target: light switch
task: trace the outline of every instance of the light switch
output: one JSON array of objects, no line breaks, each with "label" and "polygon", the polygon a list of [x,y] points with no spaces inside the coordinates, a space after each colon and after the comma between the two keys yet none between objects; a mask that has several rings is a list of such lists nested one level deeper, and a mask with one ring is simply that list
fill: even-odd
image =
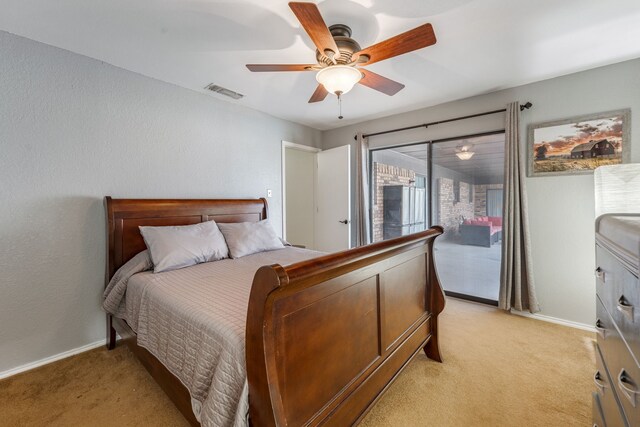
[{"label": "light switch", "polygon": [[271,189],[267,189],[267,197],[271,198],[272,196],[272,191]]}]

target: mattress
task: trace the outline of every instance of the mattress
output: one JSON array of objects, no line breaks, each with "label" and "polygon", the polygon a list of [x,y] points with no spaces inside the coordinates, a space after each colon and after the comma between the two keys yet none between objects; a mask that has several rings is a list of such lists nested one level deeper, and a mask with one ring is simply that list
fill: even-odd
[{"label": "mattress", "polygon": [[245,361],[245,328],[250,291],[255,272],[262,266],[276,263],[286,265],[318,256],[321,253],[299,248],[288,247],[280,250],[259,253],[233,260],[229,259],[206,263],[178,270],[155,274],[148,272],[137,273],[129,278],[125,296],[125,320],[137,334],[137,343],[148,350],[161,362],[185,385],[191,394],[194,413],[203,426],[246,426],[248,417],[248,392]]},{"label": "mattress", "polygon": [[596,237],[599,244],[605,247],[615,254],[633,271],[637,274],[640,262],[640,214],[636,215],[628,214],[623,215],[607,214],[600,217],[597,222],[596,228],[597,233]]}]

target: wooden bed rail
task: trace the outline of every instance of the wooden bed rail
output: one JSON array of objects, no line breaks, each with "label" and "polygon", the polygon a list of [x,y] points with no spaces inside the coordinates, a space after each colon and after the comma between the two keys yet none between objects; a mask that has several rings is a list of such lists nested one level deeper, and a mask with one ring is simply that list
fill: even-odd
[{"label": "wooden bed rail", "polygon": [[247,372],[249,385],[250,421],[252,426],[351,425],[359,421],[397,375],[421,348],[433,360],[441,361],[437,338],[437,317],[444,307],[444,294],[438,280],[433,261],[433,240],[443,232],[440,226],[422,232],[324,256],[284,267],[277,264],[263,267],[256,273],[250,297],[246,333]]}]

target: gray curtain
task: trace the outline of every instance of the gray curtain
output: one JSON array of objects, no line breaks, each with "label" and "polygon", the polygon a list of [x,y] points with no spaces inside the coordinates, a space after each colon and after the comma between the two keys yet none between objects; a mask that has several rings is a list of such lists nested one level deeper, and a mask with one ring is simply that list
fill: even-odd
[{"label": "gray curtain", "polygon": [[532,313],[539,311],[539,307],[536,295],[532,271],[530,235],[529,234],[526,195],[524,176],[524,163],[520,154],[519,131],[519,123],[520,107],[518,101],[507,105],[505,129],[505,165],[503,231],[501,275],[500,281],[499,308],[506,310],[513,308],[520,311],[528,310]]},{"label": "gray curtain", "polygon": [[356,246],[366,245],[370,242],[369,209],[369,173],[368,169],[369,165],[369,147],[368,140],[363,137],[362,133],[358,133],[356,145],[356,186],[355,190],[356,200],[355,208],[356,230]]}]

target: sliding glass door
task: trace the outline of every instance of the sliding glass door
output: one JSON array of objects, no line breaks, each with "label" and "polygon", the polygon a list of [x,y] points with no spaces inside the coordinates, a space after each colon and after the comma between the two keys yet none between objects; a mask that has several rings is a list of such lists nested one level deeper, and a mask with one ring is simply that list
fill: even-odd
[{"label": "sliding glass door", "polygon": [[498,298],[501,257],[503,203],[502,199],[504,151],[504,132],[478,136],[444,140],[375,150],[371,151],[371,221],[373,242],[423,230],[430,225],[442,225],[445,234],[436,240],[435,251],[436,266],[444,289],[450,295],[495,304]]},{"label": "sliding glass door", "polygon": [[504,174],[504,133],[444,141],[433,145],[432,193],[432,212],[434,223],[444,227],[444,235],[435,241],[435,254],[436,264],[443,287],[448,294],[491,303],[498,301],[501,258],[502,226],[502,193]]}]

